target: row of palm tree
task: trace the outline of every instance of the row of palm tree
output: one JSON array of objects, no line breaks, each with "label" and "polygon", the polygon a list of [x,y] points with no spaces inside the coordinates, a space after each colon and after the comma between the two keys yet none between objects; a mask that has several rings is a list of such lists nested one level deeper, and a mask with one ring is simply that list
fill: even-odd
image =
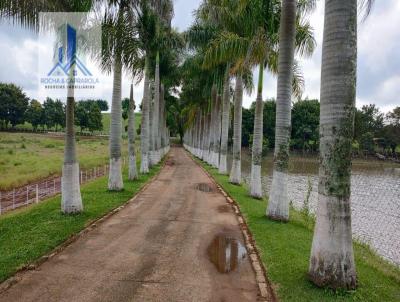
[{"label": "row of palm tree", "polygon": [[[197,100],[188,103],[188,111],[192,114],[188,117],[184,145],[190,152],[217,168],[221,174],[226,174],[226,162],[229,104],[231,77],[235,77],[232,165],[230,176],[230,183],[240,184],[240,152],[241,108],[244,87],[251,91],[251,68],[259,66],[252,149],[251,177],[249,194],[256,198],[262,198],[261,172],[263,103],[262,98],[264,68],[278,75],[277,91],[276,127],[273,176],[266,215],[270,220],[289,221],[289,201],[287,191],[292,97],[300,96],[303,82],[295,57],[312,53],[315,46],[312,30],[305,17],[315,6],[315,0],[261,0],[245,1],[204,0],[197,12],[195,24],[185,33],[193,56],[202,61],[197,72],[205,74],[213,79],[213,84],[205,86],[211,93],[197,96]],[[357,39],[357,0],[330,0],[325,2],[325,18],[321,73],[320,160],[317,216],[310,258],[309,277],[318,286],[352,289],[356,288],[356,273],[353,251],[351,225],[350,192],[351,142],[354,119],[356,79]],[[185,88],[183,98],[192,95]],[[372,1],[365,1],[366,6],[370,9]],[[225,68],[225,73],[221,75],[221,66]]]},{"label": "row of palm tree", "polygon": [[[41,24],[39,18],[39,12],[96,12],[101,19],[102,33],[102,43],[101,52],[94,54],[104,72],[113,73],[113,80],[110,135],[110,167],[108,183],[108,190],[118,191],[123,189],[121,152],[122,124],[121,91],[123,70],[130,74],[139,81],[145,73],[145,84],[142,105],[143,118],[142,123],[142,168],[145,164],[146,169],[141,169],[141,173],[147,173],[150,166],[158,163],[168,150],[169,146],[169,138],[165,115],[164,88],[160,81],[159,64],[160,50],[160,36],[165,36],[170,29],[170,24],[173,10],[172,1],[164,0],[135,1],[129,0],[109,0],[101,1],[91,0],[77,1],[73,0],[61,1],[55,0],[33,1],[21,1],[2,1],[0,5],[0,16],[13,20],[17,23],[37,30],[41,29],[46,30],[51,29],[49,24]],[[72,85],[67,92],[66,127],[64,160],[62,176],[62,199],[61,208],[63,213],[68,214],[83,212],[83,206],[79,183],[79,164],[77,160],[74,124],[74,111],[75,93]],[[128,119],[129,180],[135,180],[138,176],[136,165],[135,138],[135,104],[133,98],[133,83],[131,85]],[[149,84],[151,75],[150,70],[150,62],[153,58],[157,52],[155,72],[154,101],[151,93]],[[155,143],[151,145],[152,160],[148,163],[149,131],[153,135]],[[152,117],[152,128],[149,130],[149,111],[150,107],[154,113]],[[71,68],[70,77],[74,77],[74,68]],[[157,34],[153,31],[157,27]]]},{"label": "row of palm tree", "polygon": [[[121,159],[121,91],[123,70],[132,75],[133,81],[144,79],[141,132],[141,173],[148,173],[150,167],[159,162],[170,146],[165,114],[166,108],[165,96],[173,85],[168,77],[180,70],[180,101],[186,105],[183,111],[186,129],[184,139],[185,147],[192,153],[217,168],[220,173],[228,175],[227,162],[231,105],[231,81],[235,79],[233,120],[233,162],[229,179],[234,184],[241,184],[241,116],[243,91],[251,92],[253,87],[252,69],[259,69],[252,149],[251,179],[249,194],[255,198],[262,198],[261,172],[263,103],[262,98],[264,69],[278,76],[276,124],[273,177],[266,216],[273,220],[289,221],[289,203],[287,192],[291,98],[301,96],[303,81],[294,55],[311,55],[315,46],[312,30],[306,18],[307,14],[315,5],[314,0],[204,0],[197,11],[195,23],[185,34],[188,51],[182,66],[177,67],[182,55],[175,50],[183,45],[180,36],[171,29],[172,0],[46,0],[38,1],[0,1],[0,16],[14,19],[17,23],[38,29],[38,11],[89,11],[97,8],[101,10],[103,32],[102,51],[98,57],[103,70],[113,73],[113,85],[110,136],[110,172],[108,186],[110,190],[123,190]],[[317,219],[311,251],[309,275],[314,284],[336,288],[356,288],[356,278],[351,231],[350,188],[351,144],[355,103],[357,45],[357,0],[326,0],[321,82],[320,159]],[[75,92],[69,88],[67,95],[65,154],[63,169],[62,212],[75,213],[83,210],[79,184],[79,165],[77,160],[73,125]],[[129,149],[129,179],[137,178],[135,144],[133,85],[131,84],[128,133]]]}]

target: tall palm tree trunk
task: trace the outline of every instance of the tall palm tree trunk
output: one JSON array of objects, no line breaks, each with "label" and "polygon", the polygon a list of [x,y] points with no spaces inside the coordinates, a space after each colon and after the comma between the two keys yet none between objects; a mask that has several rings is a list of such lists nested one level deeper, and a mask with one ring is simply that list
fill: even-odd
[{"label": "tall palm tree trunk", "polygon": [[149,109],[150,97],[149,74],[149,60],[148,55],[146,55],[145,62],[145,69],[144,88],[142,104],[142,111],[141,134],[141,162],[140,173],[149,173]]},{"label": "tall palm tree trunk", "polygon": [[[76,147],[74,123],[74,111],[75,107],[74,94],[74,90],[73,86],[68,86],[67,96],[66,119],[65,141],[64,158],[62,173],[62,190],[61,209],[63,213],[68,214],[83,212],[83,207],[80,189],[80,185],[79,181],[80,177],[79,172],[79,164],[76,157]],[[70,77],[73,77],[73,67],[71,70]]]},{"label": "tall palm tree trunk", "polygon": [[154,138],[153,133],[154,135],[154,128],[153,130],[154,124],[154,101],[153,97],[154,81],[150,81],[150,85],[149,110],[149,166],[151,167],[155,164],[154,159]]},{"label": "tall palm tree trunk", "polygon": [[227,64],[225,77],[223,91],[222,109],[221,140],[220,158],[219,165],[219,174],[228,174],[227,165],[228,140],[229,128],[229,124],[230,102],[230,93],[229,89],[230,87],[229,64]]},{"label": "tall palm tree trunk", "polygon": [[258,91],[257,93],[255,113],[254,122],[254,128],[252,148],[252,161],[251,170],[250,191],[250,195],[255,198],[262,198],[261,170],[262,155],[263,133],[263,101],[262,97],[263,75],[263,62],[259,67]]},{"label": "tall palm tree trunk", "polygon": [[210,127],[211,131],[210,136],[210,146],[209,159],[208,164],[213,165],[215,158],[215,148],[214,146],[216,138],[215,139],[216,131],[216,127],[217,103],[216,105],[217,99],[217,93],[215,84],[214,84],[211,89],[211,122]]},{"label": "tall palm tree trunk", "polygon": [[354,125],[355,97],[356,93],[357,28],[357,0],[331,0],[325,2],[325,18],[322,56],[320,126],[320,160],[317,217],[312,246],[309,273],[311,280],[319,286],[328,286],[334,288],[341,288],[354,289],[356,285],[356,271],[353,252],[351,224],[350,189],[351,163],[351,148]]},{"label": "tall palm tree trunk", "polygon": [[129,166],[129,180],[134,180],[138,178],[137,168],[136,163],[135,140],[136,135],[135,122],[135,113],[134,111],[135,107],[135,103],[133,97],[133,84],[131,84],[130,95],[129,105],[128,118],[128,144]]},{"label": "tall palm tree trunk", "polygon": [[216,125],[215,130],[214,151],[214,160],[213,164],[215,168],[219,168],[220,155],[221,139],[221,120],[222,108],[221,95],[217,94],[216,101]]},{"label": "tall palm tree trunk", "polygon": [[123,189],[122,171],[121,148],[122,128],[122,114],[121,91],[121,75],[122,71],[121,56],[117,54],[115,57],[114,66],[114,71],[113,88],[112,99],[110,135],[110,166],[108,184],[108,189],[117,191]]},{"label": "tall palm tree trunk", "polygon": [[210,135],[210,112],[207,112],[205,118],[205,138],[203,147],[203,151],[204,155],[203,156],[203,160],[206,162],[208,162],[209,156]]},{"label": "tall palm tree trunk", "polygon": [[277,96],[276,109],[276,126],[274,158],[273,177],[269,198],[267,215],[270,219],[282,221],[287,221],[289,218],[289,202],[287,190],[289,155],[289,147],[291,131],[291,100],[292,88],[293,66],[295,43],[296,12],[297,0],[284,0],[282,3],[282,9],[280,25],[280,36],[278,66]]},{"label": "tall palm tree trunk", "polygon": [[159,128],[160,146],[160,160],[165,155],[165,151],[164,124],[164,120],[165,116],[164,113],[165,109],[164,90],[164,85],[162,84],[160,84],[160,93],[159,112],[159,118],[160,116],[159,123]]},{"label": "tall palm tree trunk", "polygon": [[234,184],[241,184],[241,140],[242,132],[241,134],[242,126],[242,110],[243,88],[243,84],[241,74],[236,77],[235,89],[234,112],[234,124],[233,129],[234,127],[233,140],[233,155],[232,166],[230,174],[230,182]]},{"label": "tall palm tree trunk", "polygon": [[155,164],[159,162],[160,155],[159,154],[160,142],[159,131],[159,114],[160,92],[160,80],[159,53],[158,51],[156,57],[155,78],[154,88],[155,94],[154,100],[153,121],[153,140],[154,150],[153,154],[154,158],[153,161]]}]

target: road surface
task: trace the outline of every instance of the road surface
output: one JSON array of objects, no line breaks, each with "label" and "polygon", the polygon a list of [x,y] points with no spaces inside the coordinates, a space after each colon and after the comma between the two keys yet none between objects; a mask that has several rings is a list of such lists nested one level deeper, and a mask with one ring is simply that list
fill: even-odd
[{"label": "road surface", "polygon": [[243,238],[235,215],[223,196],[212,183],[202,169],[193,162],[182,148],[172,148],[167,163],[155,180],[131,202],[124,208],[81,237],[58,254],[42,264],[37,269],[23,273],[21,280],[0,295],[0,301],[142,301],[184,302],[195,301],[241,302],[248,301],[257,301],[258,290],[255,276],[243,246]]}]

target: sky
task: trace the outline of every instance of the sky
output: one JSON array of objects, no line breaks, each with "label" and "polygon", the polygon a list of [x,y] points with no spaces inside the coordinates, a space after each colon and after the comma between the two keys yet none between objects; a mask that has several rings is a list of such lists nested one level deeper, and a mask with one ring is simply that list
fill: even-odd
[{"label": "sky", "polygon": [[[383,112],[387,112],[400,105],[400,43],[400,1],[396,0],[375,1],[372,12],[364,22],[361,14],[359,18],[358,27],[358,54],[357,97],[356,101],[357,107],[372,103],[377,104]],[[0,82],[11,82],[21,86],[29,98],[39,98],[38,89],[38,54],[45,46],[35,33],[4,22],[0,24],[0,57],[3,63],[0,69]],[[310,14],[309,19],[313,28],[317,45],[315,52],[310,58],[298,58],[301,66],[305,81],[304,98],[319,98],[320,82],[321,52],[323,28],[324,1],[318,0],[316,9]],[[174,0],[174,17],[172,21],[172,25],[182,31],[188,28],[193,21],[193,11],[199,6],[200,0]],[[93,65],[94,73],[101,74],[101,86],[96,91],[96,97],[101,97],[111,103],[112,85],[112,74],[103,74]],[[276,77],[266,73],[264,79],[263,99],[276,97]],[[122,97],[128,97],[131,79],[125,74],[122,80]],[[134,97],[136,101],[141,102],[143,91],[143,83],[141,82],[134,87]],[[244,94],[243,106],[248,108],[255,99],[255,92],[251,95]],[[254,74],[255,84],[258,77],[256,70]]]}]

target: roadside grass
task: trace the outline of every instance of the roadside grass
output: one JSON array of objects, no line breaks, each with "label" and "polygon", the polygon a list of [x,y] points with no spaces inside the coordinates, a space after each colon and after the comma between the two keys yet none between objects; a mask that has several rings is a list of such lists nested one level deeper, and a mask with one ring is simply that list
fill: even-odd
[{"label": "roadside grass", "polygon": [[237,201],[253,235],[262,260],[267,270],[268,277],[272,282],[280,300],[287,301],[400,301],[400,269],[382,259],[377,255],[366,245],[354,241],[354,247],[358,280],[358,288],[354,291],[336,291],[329,289],[316,287],[307,279],[307,275],[313,232],[313,223],[299,211],[291,208],[290,215],[290,222],[286,223],[274,222],[266,218],[265,213],[267,204],[266,200],[259,201],[251,198],[245,185],[239,186],[230,184],[228,176],[218,174],[218,170],[199,160],[195,159],[206,169],[233,199]]},{"label": "roadside grass", "polygon": [[[45,178],[57,174],[61,174],[64,150],[64,136],[53,136],[41,134],[13,133],[0,132],[0,176],[0,190],[5,190],[24,185],[41,178]],[[77,154],[81,169],[90,168],[108,163],[109,159],[109,145],[108,138],[100,137],[77,137]],[[122,140],[122,155],[127,156],[127,140]]]},{"label": "roadside grass", "polygon": [[105,176],[84,185],[81,189],[84,206],[84,212],[77,215],[63,215],[60,211],[61,196],[59,195],[36,205],[10,212],[0,216],[0,282],[1,282],[13,275],[17,270],[34,261],[43,255],[49,252],[73,235],[82,230],[94,220],[102,216],[131,199],[161,168],[162,163],[150,168],[150,173],[145,175],[140,174],[139,179],[134,181],[129,181],[127,177],[127,167],[124,168],[123,176],[125,190],[118,192],[111,192],[107,190],[107,184],[108,178]]}]

